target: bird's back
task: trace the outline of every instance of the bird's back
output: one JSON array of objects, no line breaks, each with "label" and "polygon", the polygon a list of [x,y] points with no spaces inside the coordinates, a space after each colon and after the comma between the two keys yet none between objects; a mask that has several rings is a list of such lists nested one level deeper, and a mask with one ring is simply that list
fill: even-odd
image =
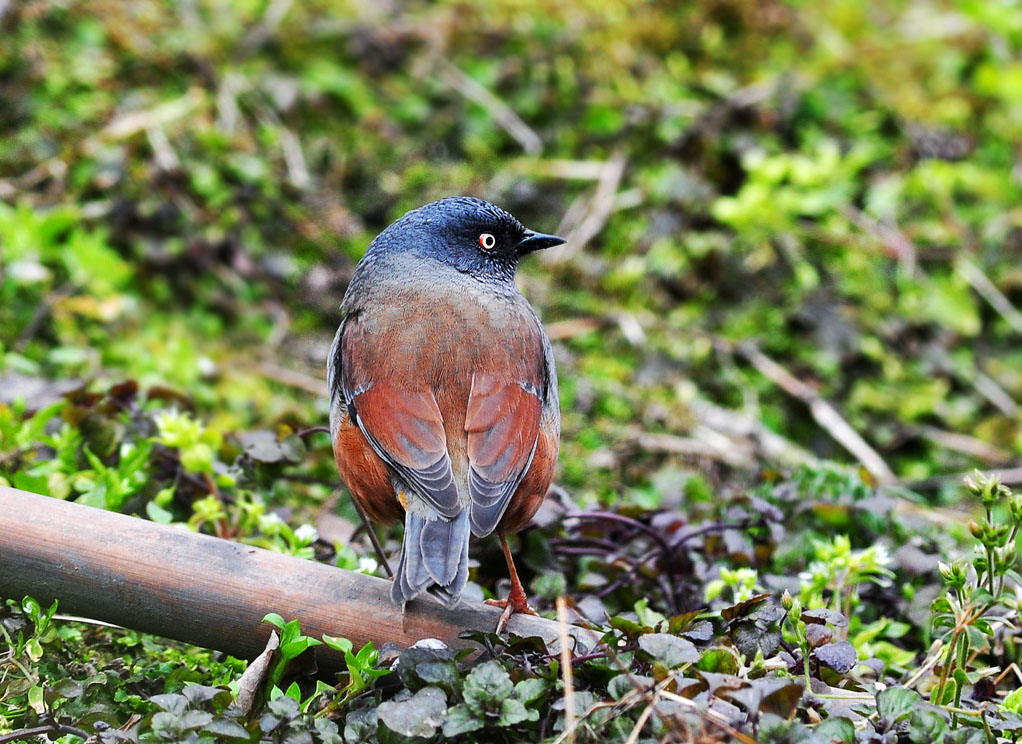
[{"label": "bird's back", "polygon": [[[559,432],[556,373],[549,342],[533,309],[513,284],[516,243],[507,243],[491,263],[485,251],[498,248],[498,238],[543,247],[561,239],[528,231],[507,214],[476,199],[432,204],[403,217],[378,237],[357,268],[342,305],[344,316],[330,355],[331,427],[338,467],[354,498],[376,522],[403,518],[406,532],[391,597],[400,605],[427,589],[449,605],[457,602],[467,579],[469,537],[520,530],[534,514],[549,487],[557,455]],[[474,219],[489,220],[484,228],[475,227]],[[455,214],[440,214],[449,207],[456,207]],[[479,212],[466,217],[467,207]]]}]

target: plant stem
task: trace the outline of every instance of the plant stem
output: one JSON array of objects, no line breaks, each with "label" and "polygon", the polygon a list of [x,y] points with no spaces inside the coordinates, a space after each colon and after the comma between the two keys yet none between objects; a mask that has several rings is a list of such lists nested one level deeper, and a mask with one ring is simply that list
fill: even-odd
[{"label": "plant stem", "polygon": [[952,637],[944,663],[937,689],[936,704],[943,705],[944,692],[952,663],[955,657],[955,653],[961,632],[957,627]]}]

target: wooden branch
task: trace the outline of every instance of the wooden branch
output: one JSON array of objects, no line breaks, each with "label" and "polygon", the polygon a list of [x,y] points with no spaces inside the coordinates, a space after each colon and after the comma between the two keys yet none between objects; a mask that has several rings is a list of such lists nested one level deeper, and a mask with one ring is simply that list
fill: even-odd
[{"label": "wooden branch", "polygon": [[[465,630],[494,631],[500,614],[499,608],[468,601],[449,611],[430,598],[414,600],[403,614],[391,604],[389,581],[166,525],[0,486],[0,597],[18,599],[29,594],[45,605],[58,598],[60,611],[95,619],[253,659],[263,650],[272,627],[260,621],[266,613],[277,612],[286,619],[299,618],[303,633],[318,638],[325,634],[349,638],[357,648],[371,640],[377,647],[389,641],[405,647],[423,638],[437,638],[454,648],[471,645],[457,636]],[[559,640],[558,622],[516,614],[509,620],[508,631],[521,636],[541,636],[549,645]],[[344,669],[343,657],[323,646],[316,649],[320,669]],[[592,646],[591,632],[572,626],[572,636]]]}]

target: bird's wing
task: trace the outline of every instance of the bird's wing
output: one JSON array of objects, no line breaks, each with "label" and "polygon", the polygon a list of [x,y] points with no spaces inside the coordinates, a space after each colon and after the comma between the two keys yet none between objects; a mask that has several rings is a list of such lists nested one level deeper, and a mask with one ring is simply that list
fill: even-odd
[{"label": "bird's wing", "polygon": [[360,355],[352,353],[352,333],[345,332],[338,345],[340,376],[339,384],[350,420],[354,421],[378,456],[383,459],[409,488],[445,517],[453,518],[461,511],[444,429],[442,416],[432,390],[411,390],[400,380],[392,378],[375,379]]},{"label": "bird's wing", "polygon": [[543,400],[542,381],[507,381],[490,373],[476,373],[473,377],[466,418],[465,428],[468,435],[469,491],[471,502],[470,522],[473,533],[479,536],[488,535],[496,528],[508,505],[510,499],[530,466],[538,439]]}]

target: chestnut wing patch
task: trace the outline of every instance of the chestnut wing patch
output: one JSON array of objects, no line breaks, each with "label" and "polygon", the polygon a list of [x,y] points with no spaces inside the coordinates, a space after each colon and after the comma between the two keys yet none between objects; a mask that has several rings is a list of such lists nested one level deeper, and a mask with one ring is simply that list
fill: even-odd
[{"label": "chestnut wing patch", "polygon": [[488,535],[495,529],[508,506],[509,501],[528,469],[536,449],[542,410],[541,392],[526,382],[509,382],[490,374],[476,373],[473,378],[467,410],[465,429],[468,435],[469,491],[471,502],[470,522],[473,533],[479,536]]},{"label": "chestnut wing patch", "polygon": [[353,418],[374,450],[412,490],[445,517],[453,518],[461,511],[446,440],[442,417],[432,391],[409,391],[388,380],[382,380],[352,391],[345,391],[346,401]]}]

